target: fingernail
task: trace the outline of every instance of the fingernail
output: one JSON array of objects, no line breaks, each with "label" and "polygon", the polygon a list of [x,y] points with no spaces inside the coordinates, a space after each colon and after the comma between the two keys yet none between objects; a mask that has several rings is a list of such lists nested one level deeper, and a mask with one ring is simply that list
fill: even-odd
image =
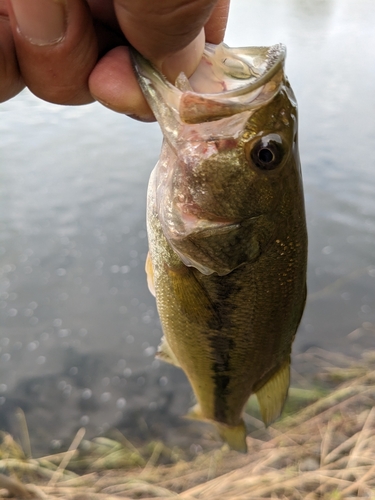
[{"label": "fingernail", "polygon": [[155,117],[153,116],[145,116],[143,117],[133,113],[127,113],[126,115],[130,118],[141,122],[148,123],[152,123],[156,121]]},{"label": "fingernail", "polygon": [[154,116],[151,111],[147,114],[142,115],[131,111],[127,110],[120,106],[116,106],[115,104],[107,102],[102,99],[97,97],[92,93],[93,98],[98,102],[107,108],[111,110],[125,115],[135,120],[147,123],[155,122],[156,120]]},{"label": "fingernail", "polygon": [[186,47],[180,51],[166,58],[159,66],[161,70],[168,80],[174,82],[179,74],[183,71],[188,78],[193,74],[202,58],[205,44],[205,38],[204,29],[202,29],[198,36]]},{"label": "fingernail", "polygon": [[19,32],[32,44],[41,46],[50,45],[57,43],[63,39],[66,31],[66,4],[65,0],[11,0],[13,11],[16,19]]}]

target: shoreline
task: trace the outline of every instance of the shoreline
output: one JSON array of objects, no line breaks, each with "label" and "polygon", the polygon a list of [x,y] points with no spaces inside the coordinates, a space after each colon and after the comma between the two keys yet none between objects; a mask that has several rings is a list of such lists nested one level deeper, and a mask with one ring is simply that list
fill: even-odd
[{"label": "shoreline", "polygon": [[[254,428],[247,437],[250,453],[244,455],[228,450],[228,446],[217,443],[213,449],[197,448],[195,455],[189,458],[176,447],[169,448],[159,440],[138,449],[119,432],[116,440],[100,437],[87,441],[80,430],[68,451],[36,459],[28,457],[26,451],[8,435],[3,434],[0,444],[0,461],[2,471],[11,475],[0,475],[0,491],[16,494],[23,492],[25,498],[42,498],[52,500],[58,498],[87,499],[94,500],[122,498],[179,498],[212,500],[225,497],[234,500],[246,498],[270,498],[270,493],[275,498],[297,499],[302,497],[310,499],[325,498],[369,498],[375,491],[375,351],[367,351],[359,361],[339,354],[335,355],[319,350],[303,354],[314,357],[320,368],[314,379],[317,387],[325,386],[326,396],[307,388],[292,388],[290,401],[280,421],[266,429],[260,427],[260,422],[254,415],[250,416]],[[311,382],[300,379],[299,386]],[[326,362],[325,369],[319,363],[323,358]],[[296,412],[296,404],[302,407]]]}]

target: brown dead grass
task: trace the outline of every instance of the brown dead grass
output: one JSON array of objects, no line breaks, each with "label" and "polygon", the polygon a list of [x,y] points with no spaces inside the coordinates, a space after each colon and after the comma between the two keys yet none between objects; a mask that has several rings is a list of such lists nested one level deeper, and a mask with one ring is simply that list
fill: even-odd
[{"label": "brown dead grass", "polygon": [[[192,461],[183,460],[177,455],[172,457],[173,465],[160,465],[162,455],[173,453],[161,443],[154,443],[148,446],[148,454],[136,449],[122,436],[116,441],[104,438],[98,438],[82,448],[83,430],[79,431],[68,452],[37,459],[28,458],[20,446],[8,435],[4,435],[0,447],[0,486],[0,499],[10,497],[35,499],[102,500],[149,498],[155,499],[214,500],[220,499],[231,500],[283,499],[294,500],[375,498],[375,353],[367,353],[360,362],[338,355],[329,355],[320,349],[305,356],[315,356],[318,361],[326,359],[326,366],[320,370],[320,378],[337,385],[330,393],[291,416],[286,417],[265,431],[260,427],[248,436],[249,454],[241,455],[224,448],[200,454]],[[256,426],[259,422],[249,416]]]}]

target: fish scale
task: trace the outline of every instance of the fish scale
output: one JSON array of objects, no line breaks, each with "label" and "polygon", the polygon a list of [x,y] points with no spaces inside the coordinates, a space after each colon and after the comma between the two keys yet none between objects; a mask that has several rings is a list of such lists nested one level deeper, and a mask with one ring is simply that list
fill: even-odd
[{"label": "fish scale", "polygon": [[[231,49],[223,45],[208,46],[200,66],[188,85],[174,86],[137,53],[133,53],[134,63],[142,89],[163,131],[164,139],[160,159],[151,176],[149,184],[147,218],[149,253],[146,267],[150,289],[154,292],[164,335],[158,354],[160,358],[182,368],[189,379],[198,402],[189,416],[213,422],[224,440],[235,450],[246,452],[246,431],[242,416],[243,409],[250,395],[256,392],[266,426],[280,415],[288,391],[291,348],[305,305],[306,283],[307,237],[297,139],[297,113],[294,95],[283,73],[285,51],[284,47]],[[216,88],[221,77],[229,91],[207,94],[200,93],[199,73],[206,81],[202,88],[209,87],[211,65],[213,69],[212,79]],[[243,79],[237,79],[240,66]]]}]

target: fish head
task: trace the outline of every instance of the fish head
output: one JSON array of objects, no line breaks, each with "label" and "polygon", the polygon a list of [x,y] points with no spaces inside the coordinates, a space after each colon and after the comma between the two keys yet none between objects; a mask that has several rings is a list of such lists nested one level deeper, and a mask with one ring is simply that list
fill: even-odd
[{"label": "fish head", "polygon": [[196,268],[204,274],[227,274],[242,264],[258,257],[274,234],[276,221],[274,214],[278,210],[289,178],[294,177],[299,168],[297,142],[297,110],[294,95],[284,75],[285,48],[282,44],[271,47],[230,49],[223,44],[215,46],[206,43],[206,50],[198,69],[189,80],[181,73],[173,85],[138,54],[133,54],[135,66],[142,89],[163,131],[164,141],[162,153],[156,169],[153,201],[166,239],[185,264]]}]

